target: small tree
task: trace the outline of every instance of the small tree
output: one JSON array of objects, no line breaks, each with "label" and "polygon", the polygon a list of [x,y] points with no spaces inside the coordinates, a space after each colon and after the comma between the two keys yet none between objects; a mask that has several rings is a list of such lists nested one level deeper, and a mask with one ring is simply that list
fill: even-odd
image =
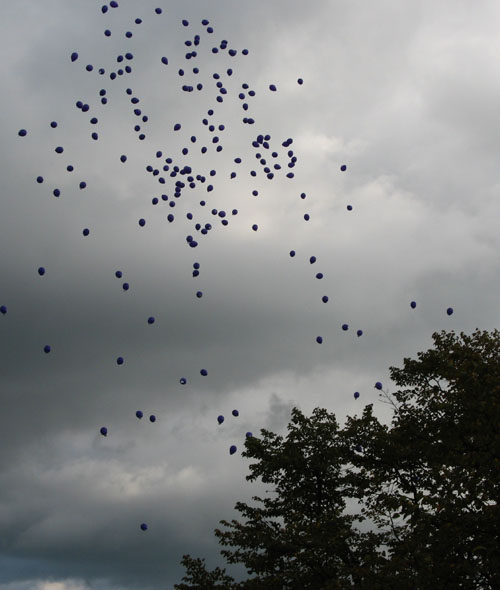
[{"label": "small tree", "polygon": [[[382,425],[373,414],[373,405],[366,406],[361,417],[349,417],[341,430],[334,415],[318,407],[309,418],[294,408],[286,439],[264,429],[260,438],[247,438],[244,456],[257,460],[250,465],[249,481],[261,480],[273,488],[272,497],[254,497],[255,507],[239,502],[235,505],[245,521],[220,521],[225,528],[214,531],[224,549],[220,552],[229,564],[242,563],[249,578],[238,583],[221,569],[208,572],[202,560],[183,556],[187,573],[177,590],[216,588],[228,590],[261,588],[330,590],[347,588],[386,589],[469,588],[500,589],[500,516],[498,506],[500,478],[500,334],[476,331],[470,336],[444,332],[433,334],[434,348],[418,355],[418,360],[405,359],[402,369],[392,367],[389,374],[399,388],[393,395],[381,394],[394,411],[391,426]],[[356,500],[362,508],[351,515],[345,508]],[[358,526],[364,522],[363,533]]]}]

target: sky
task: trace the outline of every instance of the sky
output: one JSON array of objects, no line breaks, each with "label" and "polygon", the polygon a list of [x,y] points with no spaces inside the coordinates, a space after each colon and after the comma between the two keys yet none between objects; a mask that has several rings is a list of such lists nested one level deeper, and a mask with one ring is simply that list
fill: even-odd
[{"label": "sky", "polygon": [[[293,406],[308,414],[318,405],[336,414],[340,422],[372,402],[381,421],[391,417],[373,386],[379,380],[390,393],[389,368],[430,347],[433,331],[499,328],[499,255],[500,7],[497,1],[428,0],[406,3],[395,0],[317,0],[313,3],[284,1],[119,0],[119,6],[102,13],[102,0],[17,0],[0,6],[2,140],[1,144],[0,303],[8,308],[0,317],[0,590],[164,590],[182,579],[181,555],[206,557],[209,566],[223,565],[213,528],[237,515],[233,506],[263,490],[247,482],[248,462],[241,455],[247,431],[258,437],[261,428],[285,434]],[[175,166],[192,168],[193,189],[184,173],[171,176]],[[109,77],[127,64],[132,72]],[[213,226],[204,236],[194,224]],[[90,105],[87,113],[75,107],[77,101]],[[269,134],[268,146],[252,143]],[[186,184],[175,198],[175,181]],[[200,263],[199,276],[193,277],[193,263]],[[199,45],[185,45],[199,34]],[[128,51],[134,58],[116,61]]]}]

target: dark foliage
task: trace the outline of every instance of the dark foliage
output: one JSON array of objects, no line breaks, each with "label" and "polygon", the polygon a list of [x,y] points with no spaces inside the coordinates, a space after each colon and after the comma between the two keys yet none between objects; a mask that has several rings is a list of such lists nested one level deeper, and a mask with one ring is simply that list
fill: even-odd
[{"label": "dark foliage", "polygon": [[235,505],[243,520],[221,521],[224,528],[214,531],[224,549],[220,552],[228,564],[244,564],[249,577],[239,583],[219,568],[209,573],[202,560],[184,556],[186,575],[176,590],[224,589],[329,590],[350,588],[371,589],[416,589],[456,588],[493,590],[500,588],[500,333],[476,331],[470,335],[443,332],[433,334],[434,346],[414,359],[404,359],[403,368],[390,368],[391,377],[398,389],[393,393],[381,392],[382,400],[391,405],[394,414],[390,425],[381,424],[373,413],[373,405],[366,405],[361,417],[349,417],[341,429],[334,414],[318,407],[309,418],[294,408],[286,439],[263,429],[260,438],[248,438],[243,455],[253,460],[247,481],[261,480],[273,488],[270,497],[254,497],[255,506],[239,502]]}]

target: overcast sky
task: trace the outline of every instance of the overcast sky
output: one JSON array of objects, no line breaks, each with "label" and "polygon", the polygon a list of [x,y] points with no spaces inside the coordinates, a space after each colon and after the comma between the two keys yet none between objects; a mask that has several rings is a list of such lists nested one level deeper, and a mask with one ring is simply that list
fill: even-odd
[{"label": "overcast sky", "polygon": [[[497,1],[317,0],[313,2],[202,0],[124,0],[103,15],[100,0],[19,0],[0,4],[2,134],[0,236],[0,304],[8,308],[0,318],[0,590],[164,590],[182,579],[181,555],[206,556],[210,566],[222,565],[213,531],[220,519],[232,519],[236,500],[248,501],[258,488],[244,481],[249,463],[240,456],[247,430],[258,436],[261,427],[284,433],[294,405],[308,414],[318,405],[336,413],[341,422],[371,402],[382,420],[390,418],[372,385],[379,380],[391,391],[387,368],[429,347],[433,331],[499,328],[500,56],[500,6]],[[189,188],[186,175],[169,176],[175,166],[191,166],[196,188]],[[258,134],[270,134],[269,148],[251,146]],[[110,73],[127,64],[133,69],[111,81]],[[282,165],[270,181],[262,167]],[[195,223],[213,225],[206,236],[195,229]],[[187,184],[176,199],[174,183],[179,179]],[[227,227],[211,209],[226,210]],[[91,106],[87,113],[75,107],[78,100]],[[216,71],[227,93],[218,94]],[[193,263],[200,263],[200,276],[192,277]],[[298,160],[288,169],[288,149]],[[215,32],[209,34],[201,19],[208,19]],[[198,242],[196,249],[187,245],[188,234]],[[99,90],[106,90],[107,104],[101,104]],[[194,85],[194,92],[182,92],[182,84]],[[227,49],[212,53],[225,38]],[[200,44],[185,46],[198,33]],[[116,63],[128,51],[134,58]]]}]

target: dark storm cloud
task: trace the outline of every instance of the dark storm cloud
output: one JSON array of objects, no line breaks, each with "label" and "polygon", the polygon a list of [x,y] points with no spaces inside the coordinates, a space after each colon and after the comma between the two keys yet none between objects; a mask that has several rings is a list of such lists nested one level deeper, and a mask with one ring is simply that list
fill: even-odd
[{"label": "dark storm cloud", "polygon": [[[498,8],[492,1],[473,15],[466,3],[404,7],[394,2],[319,2],[314,5],[259,1],[250,4],[181,2],[154,14],[155,2],[140,5],[122,0],[103,17],[99,4],[22,1],[2,8],[3,92],[2,190],[0,225],[0,303],[9,309],[0,319],[1,384],[0,517],[2,557],[1,590],[89,590],[170,587],[182,577],[181,554],[207,556],[210,567],[220,563],[212,531],[221,518],[232,518],[234,503],[257,493],[244,482],[248,464],[240,457],[246,430],[258,435],[260,427],[283,433],[294,404],[309,412],[318,405],[336,412],[340,421],[373,401],[382,417],[390,416],[372,388],[378,379],[389,389],[388,368],[430,346],[433,330],[491,328],[497,326],[498,252],[497,104]],[[160,166],[155,151],[177,158],[186,144],[200,174],[216,169],[213,192],[185,193],[175,206],[151,205],[151,197],[173,192],[145,172],[146,165]],[[295,180],[251,178],[248,171],[259,168],[251,143],[257,133],[271,133],[273,147],[292,135],[298,160]],[[216,103],[215,71],[223,75],[229,66],[235,73],[223,79],[232,95],[247,81],[257,92],[250,104],[257,125],[242,125],[241,101]],[[201,33],[198,62],[205,93],[181,93],[180,67],[195,81],[184,40]],[[134,76],[117,84],[84,69],[87,64],[116,70],[116,57],[131,48]],[[210,145],[211,135],[200,122],[212,106],[214,124],[227,126],[220,134],[224,152],[200,156],[200,145]],[[137,142],[127,85],[150,118],[145,142]],[[197,220],[215,228],[194,250],[184,240]],[[211,54],[222,39],[251,54],[232,58]],[[240,210],[226,229],[209,210]],[[98,116],[99,142],[91,141],[89,118]],[[200,19],[208,17],[216,33],[205,35]],[[109,105],[99,105],[98,88],[106,88]],[[77,99],[92,105],[86,115],[74,107]],[[191,276],[195,260],[201,265],[199,278]],[[29,129],[26,138],[16,136],[20,127]],[[182,122],[181,132],[171,133],[175,122]],[[69,57],[74,50],[81,56],[74,64]],[[445,311],[450,304],[457,311],[449,318]],[[171,211],[177,222],[165,221]]]}]

